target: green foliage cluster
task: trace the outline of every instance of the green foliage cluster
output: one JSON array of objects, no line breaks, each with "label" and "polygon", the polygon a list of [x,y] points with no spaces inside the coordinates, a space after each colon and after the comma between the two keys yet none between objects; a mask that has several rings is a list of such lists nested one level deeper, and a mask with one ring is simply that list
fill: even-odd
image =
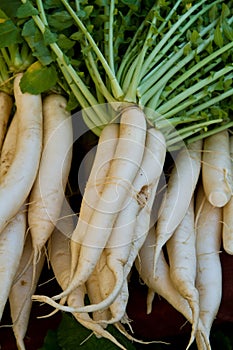
[{"label": "green foliage cluster", "polygon": [[[232,127],[232,116],[233,38],[233,2],[220,0],[176,1],[159,0],[155,1],[125,0],[78,0],[74,1],[60,0],[14,0],[14,6],[6,0],[2,0],[0,7],[0,33],[3,38],[0,44],[1,53],[0,58],[2,70],[0,78],[3,88],[11,76],[8,72],[29,71],[25,76],[21,86],[23,91],[39,93],[55,89],[69,96],[69,110],[93,108],[84,114],[85,123],[98,134],[101,130],[100,126],[112,121],[118,113],[119,104],[130,103],[136,104],[144,109],[149,123],[162,130],[166,138],[168,147],[179,147],[179,141],[193,142],[197,138],[202,138],[221,130]],[[94,106],[107,103],[109,105],[99,113],[95,111]],[[41,66],[36,66],[31,66],[37,60]]]}]

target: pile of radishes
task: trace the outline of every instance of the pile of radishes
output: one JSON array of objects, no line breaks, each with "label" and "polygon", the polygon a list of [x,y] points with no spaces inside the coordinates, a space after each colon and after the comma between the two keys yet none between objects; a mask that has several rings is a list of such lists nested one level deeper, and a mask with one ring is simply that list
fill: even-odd
[{"label": "pile of radishes", "polygon": [[60,95],[52,94],[42,99],[41,94],[35,95],[27,93],[22,93],[19,84],[22,74],[18,74],[14,80],[14,98],[4,92],[0,92],[1,128],[0,184],[1,201],[0,228],[1,232],[0,237],[0,278],[2,282],[0,301],[0,311],[1,319],[7,301],[9,297],[13,328],[19,349],[24,349],[23,339],[27,329],[32,301],[31,297],[35,290],[44,263],[45,253],[44,247],[60,216],[61,207],[64,201],[64,192],[71,166],[73,135],[70,114],[66,109],[66,99]]},{"label": "pile of radishes", "polygon": [[[122,105],[119,123],[110,123],[105,126],[100,136],[93,164],[85,188],[79,213],[74,213],[68,203],[65,192],[72,161],[72,147],[73,141],[72,118],[66,108],[67,101],[63,96],[52,93],[46,96],[22,93],[19,84],[22,74],[18,74],[14,79],[13,98],[5,93],[0,93],[2,118],[1,133],[0,184],[1,232],[0,239],[1,317],[9,298],[13,329],[19,350],[25,349],[23,340],[27,329],[32,300],[46,302],[57,309],[73,313],[79,322],[94,332],[97,337],[106,337],[123,349],[125,348],[105,329],[108,324],[113,324],[130,339],[138,341],[124,329],[124,325],[134,328],[127,316],[128,288],[132,266],[136,267],[139,277],[148,287],[147,309],[149,314],[153,306],[153,297],[156,292],[162,296],[175,308],[183,314],[193,327],[187,349],[195,340],[199,350],[210,349],[209,334],[220,304],[222,292],[221,267],[219,256],[222,247],[231,255],[233,251],[232,212],[232,154],[233,138],[227,129],[183,147],[174,153],[172,165],[168,170],[165,165],[167,151],[165,139],[161,131],[149,126],[144,112],[136,105]],[[49,260],[56,278],[62,290],[60,294],[53,297],[34,295],[45,259]]]}]

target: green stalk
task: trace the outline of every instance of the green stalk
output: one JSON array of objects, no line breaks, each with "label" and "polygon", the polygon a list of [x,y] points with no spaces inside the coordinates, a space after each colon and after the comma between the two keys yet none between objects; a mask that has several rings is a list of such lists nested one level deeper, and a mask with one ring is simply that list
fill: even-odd
[{"label": "green stalk", "polygon": [[229,129],[233,127],[233,121],[231,121],[227,123],[219,126],[220,127],[215,127],[215,128],[204,132],[199,135],[192,137],[188,138],[186,142],[188,144],[190,144],[198,140],[203,139],[210,136],[222,131]]},{"label": "green stalk", "polygon": [[190,125],[192,126],[185,127],[180,130],[174,132],[170,134],[166,141],[167,148],[175,144],[188,138],[192,135],[208,128],[208,126],[222,122],[222,119],[213,119],[201,123],[197,123],[194,125]]},{"label": "green stalk", "polygon": [[[171,54],[158,64],[159,60],[164,57],[168,50],[174,45],[181,35],[185,33],[189,28],[199,17],[198,14],[190,19],[186,25],[182,28],[180,28],[179,33],[173,39],[169,40],[167,44],[163,50],[158,54],[153,62],[154,67],[148,72],[142,80],[141,84],[138,88],[138,92],[140,96],[141,96],[153,86],[164,74],[184,53],[183,51],[186,49],[191,48],[191,43],[189,42],[181,44],[178,48],[179,50],[176,52],[173,51]],[[198,54],[204,50],[214,37],[212,34],[205,42],[200,44],[198,48],[198,52],[190,52],[189,60],[193,59],[196,53]],[[199,34],[201,38],[211,31],[217,23],[217,19],[208,26],[203,29]],[[158,71],[158,67],[162,67],[159,69]]]},{"label": "green stalk", "polygon": [[109,66],[106,60],[99,49],[97,45],[85,26],[68,3],[67,0],[61,0],[61,1],[73,19],[88,41],[94,52],[101,63],[110,81],[111,86],[113,94],[116,99],[121,99],[123,96],[123,92],[117,80],[115,75]]},{"label": "green stalk", "polygon": [[9,70],[10,70],[11,64],[11,59],[8,51],[7,48],[1,48],[1,52],[3,59]]},{"label": "green stalk", "polygon": [[149,44],[148,44],[153,35],[154,30],[153,29],[156,23],[156,17],[154,17],[152,21],[148,32],[142,48],[134,63],[135,70],[134,70],[131,81],[126,93],[124,100],[128,102],[132,102],[136,103],[137,102],[136,97],[137,86],[138,86],[141,79],[141,71],[145,56],[149,47],[150,47]]},{"label": "green stalk", "polygon": [[[183,44],[176,53],[172,53],[167,59],[165,59],[164,63],[159,65],[160,69],[158,70],[156,66],[147,76],[142,85],[138,87],[138,95],[141,100],[140,104],[144,105],[148,104],[152,108],[157,108],[158,104],[158,94],[156,97],[156,92],[160,90],[160,95],[163,91],[162,87],[165,87],[168,81],[179,71],[197,55],[204,51],[206,47],[210,44],[214,37],[214,34],[212,34],[197,47],[196,49],[185,55],[185,51],[192,43]],[[231,42],[228,47],[224,47],[212,54],[194,66],[197,68],[192,68],[190,75],[189,70],[185,73],[189,76],[199,69],[205,64],[212,60],[226,51],[231,47]],[[200,33],[200,37],[203,37],[206,33],[206,29]],[[171,93],[170,86],[169,87],[169,91],[165,92],[166,96]],[[210,24],[209,29],[214,27],[215,22]],[[179,61],[183,54],[185,57]],[[177,87],[180,84],[178,79]],[[178,61],[177,65],[175,63]]]},{"label": "green stalk", "polygon": [[0,68],[1,66],[0,73],[0,91],[3,91],[9,94],[13,93],[12,92],[12,86],[9,84],[8,83],[10,77],[9,76],[9,71],[5,61],[3,58],[3,57],[0,53]]},{"label": "green stalk", "polygon": [[[60,67],[63,67],[63,73],[65,69],[66,70],[68,75],[72,78],[74,82],[85,97],[85,98],[88,102],[90,106],[99,104],[98,103],[98,102],[91,93],[85,84],[79,76],[75,70],[72,65],[67,63],[64,55],[62,51],[56,43],[51,43],[50,46],[52,50],[55,54]],[[43,34],[44,34],[46,27],[39,16],[37,15],[31,16],[42,33]],[[79,102],[79,93],[76,97]],[[37,3],[41,2],[41,0],[38,0]],[[46,22],[47,24],[47,19]]]},{"label": "green stalk", "polygon": [[186,114],[187,116],[195,114],[208,108],[218,103],[228,97],[232,96],[233,94],[233,87],[225,92],[215,97],[210,99],[207,101],[203,103],[198,105],[192,109],[186,112]]},{"label": "green stalk", "polygon": [[156,24],[156,20],[158,19],[154,15],[146,37],[142,48],[139,55],[138,56],[136,61],[135,70],[133,73],[130,83],[127,89],[127,92],[125,96],[125,100],[129,102],[133,102],[136,103],[137,101],[137,87],[138,87],[143,75],[143,71],[142,69],[147,51],[150,47],[150,41],[153,40],[154,42],[160,32],[161,33],[163,29],[170,19],[171,17],[174,13],[179,5],[181,1],[182,0],[178,0],[173,8],[169,13],[169,14],[162,24],[158,29],[157,33],[155,35],[154,32],[154,28]]},{"label": "green stalk", "polygon": [[200,81],[184,91],[180,93],[176,96],[167,102],[162,105],[161,107],[156,110],[159,114],[163,115],[169,111],[169,112],[176,106],[181,102],[187,98],[193,95],[194,93],[212,83],[221,77],[225,75],[233,70],[233,66],[226,66],[208,77]]},{"label": "green stalk", "polygon": [[189,69],[178,78],[169,85],[169,91],[165,91],[164,96],[163,94],[164,98],[165,98],[180,85],[184,82],[192,75],[203,67],[210,63],[210,61],[214,60],[216,58],[232,48],[233,48],[233,42],[230,42],[221,48],[217,50],[196,64],[191,68]]},{"label": "green stalk", "polygon": [[192,13],[198,9],[198,7],[202,5],[206,0],[201,0],[200,2],[194,5],[192,5],[188,11],[180,17],[180,19],[174,24],[172,26],[169,31],[165,34],[158,44],[153,49],[150,54],[145,61],[143,67],[143,71],[144,73],[151,69],[151,64],[154,60],[157,54],[159,54],[163,47],[169,40],[172,35],[179,29],[181,25]]},{"label": "green stalk", "polygon": [[109,18],[109,23],[108,42],[108,48],[109,62],[109,66],[115,76],[115,67],[114,58],[113,41],[114,41],[113,37],[114,19],[115,1],[116,0],[112,0],[110,1]]},{"label": "green stalk", "polygon": [[100,124],[101,126],[107,122],[103,123],[105,122],[99,118],[99,113],[94,112],[96,111],[94,105],[92,109],[91,109],[89,104],[85,98],[82,94],[82,93],[74,82],[72,78],[64,67],[58,63],[60,68],[63,74],[73,93],[79,102],[82,109],[83,117],[88,128],[93,131],[96,135],[100,135],[101,129],[99,128]]},{"label": "green stalk", "polygon": [[91,51],[88,51],[87,56],[86,64],[91,77],[97,88],[97,90],[99,90],[109,103],[116,102],[116,101],[113,96],[112,96],[104,83],[98,70],[94,59]]},{"label": "green stalk", "polygon": [[[79,76],[71,64],[67,64],[63,53],[59,47],[56,43],[51,43],[50,46],[53,51],[56,55],[58,64],[63,74],[75,96],[82,108],[90,108],[91,105],[95,111],[95,106],[97,106],[98,102]],[[104,125],[108,119],[103,115],[102,111],[97,110],[96,113],[92,113],[91,116],[93,119],[93,121],[88,123],[89,127],[96,132],[98,132],[98,125]],[[39,16],[33,16],[34,21],[42,33],[43,34],[45,30],[47,23],[46,15],[41,17],[45,19],[45,23],[43,23]],[[43,11],[43,6],[41,0],[37,0],[37,4],[40,5],[40,10]]]},{"label": "green stalk", "polygon": [[141,34],[145,26],[145,21],[143,21],[137,30],[134,36],[130,42],[128,47],[126,51],[121,60],[120,65],[118,69],[116,74],[117,80],[122,82],[124,80],[123,77],[123,72],[125,72],[126,68],[126,66],[129,66],[133,56],[134,57],[135,57],[134,54],[137,49],[138,44],[136,43],[137,39]]}]

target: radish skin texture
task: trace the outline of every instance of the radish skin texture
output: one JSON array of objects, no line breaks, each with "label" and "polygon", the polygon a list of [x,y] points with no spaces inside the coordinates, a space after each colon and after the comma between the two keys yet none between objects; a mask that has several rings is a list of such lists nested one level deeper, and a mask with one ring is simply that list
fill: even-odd
[{"label": "radish skin texture", "polygon": [[[121,118],[119,137],[115,152],[101,196],[98,201],[95,209],[90,220],[82,242],[78,264],[75,273],[66,290],[59,295],[53,297],[54,301],[67,295],[78,286],[86,282],[94,269],[111,233],[114,222],[128,194],[128,188],[134,179],[139,168],[142,160],[145,143],[146,133],[146,122],[144,113],[138,108],[131,108],[123,110]],[[90,308],[93,312],[92,305],[86,306],[85,313]]]},{"label": "radish skin texture", "polygon": [[[141,249],[138,257],[135,262],[135,265],[141,278],[148,287],[150,292],[153,291],[163,297],[192,324],[193,319],[191,310],[187,301],[177,290],[171,280],[170,275],[169,267],[166,261],[162,249],[158,259],[158,263],[156,267],[155,273],[153,273],[154,254],[155,244],[155,228],[152,226]],[[202,323],[199,321],[198,327],[198,331],[200,331],[205,340],[204,344],[207,346],[202,349],[210,349],[208,340],[205,334],[205,331]],[[195,338],[195,335],[192,329],[191,337],[186,349],[192,344]]]},{"label": "radish skin texture", "polygon": [[196,208],[196,244],[197,264],[196,287],[199,292],[199,296],[200,318],[206,330],[208,337],[213,322],[218,312],[222,296],[222,272],[219,252],[220,254],[222,227],[222,208],[212,206],[209,202],[204,193],[203,189],[198,189],[197,196],[197,202],[198,204]]},{"label": "radish skin texture", "polygon": [[99,138],[98,144],[94,160],[86,186],[84,192],[83,199],[81,203],[80,211],[77,224],[72,235],[71,244],[71,277],[73,277],[74,272],[76,268],[78,260],[82,241],[84,236],[90,219],[100,197],[106,180],[105,179],[109,170],[111,161],[114,156],[118,138],[119,128],[118,124],[108,124],[103,130]]},{"label": "radish skin texture", "polygon": [[18,121],[17,114],[15,114],[8,128],[3,144],[0,156],[0,179],[4,177],[8,171],[10,167],[16,151],[16,144],[18,129]]},{"label": "radish skin texture", "polygon": [[167,242],[166,245],[169,262],[171,279],[175,287],[179,292],[188,302],[192,311],[192,321],[193,333],[195,334],[198,326],[199,314],[199,294],[195,286],[196,274],[196,255],[194,217],[194,201],[192,197],[188,210],[183,219],[171,237]]},{"label": "radish skin texture", "polygon": [[50,94],[43,101],[43,124],[44,128],[43,137],[43,148],[37,177],[31,191],[29,201],[28,218],[29,226],[31,234],[34,253],[34,267],[39,257],[42,248],[44,247],[56,224],[59,225],[58,221],[65,195],[64,192],[68,179],[71,164],[73,136],[72,129],[72,121],[69,113],[66,109],[67,101],[62,95]]},{"label": "radish skin texture", "polygon": [[7,130],[7,126],[10,116],[12,110],[13,102],[12,97],[6,93],[2,91],[0,91],[0,148],[1,150],[2,146],[5,136]]},{"label": "radish skin texture", "polygon": [[231,163],[230,150],[229,135],[228,130],[225,130],[208,137],[204,141],[202,163],[202,179],[204,191],[207,198],[212,205],[218,207],[223,207],[230,199],[232,192],[232,174]]},{"label": "radish skin texture", "polygon": [[[222,239],[223,247],[226,252],[231,255],[233,255],[233,217],[232,212],[233,214],[233,195],[231,195],[230,199],[227,204],[226,203],[223,207],[223,220],[222,235]],[[233,173],[233,137],[231,134],[230,137],[230,153],[231,163],[232,175]],[[233,187],[233,179],[231,183]]]},{"label": "radish skin texture", "polygon": [[169,178],[166,192],[163,199],[156,228],[156,246],[154,260],[154,269],[156,268],[157,260],[159,256],[161,249],[171,236],[182,220],[186,213],[195,189],[199,177],[201,166],[201,159],[202,141],[196,141],[187,147],[181,149],[176,159]]},{"label": "radish skin texture", "polygon": [[8,170],[6,175],[0,179],[0,233],[15,214],[16,215],[20,208],[24,203],[28,196],[36,177],[40,159],[42,144],[42,104],[40,95],[33,95],[26,93],[23,94],[20,89],[19,84],[22,75],[20,74],[16,76],[14,83],[14,93],[17,111],[18,125],[18,132],[16,150],[12,163]]},{"label": "radish skin texture", "polygon": [[[33,250],[32,249],[31,236],[28,234],[24,247],[17,272],[15,277],[16,281],[11,287],[9,295],[9,299],[11,316],[13,325],[12,327],[16,341],[18,350],[25,350],[24,339],[28,326],[32,304],[32,300],[31,297],[34,293],[36,289],[39,278],[44,264],[45,256],[42,254],[36,266],[36,270],[33,287],[32,285],[33,269],[32,261],[29,266],[28,263],[31,258]],[[20,278],[17,278],[19,274]]]}]

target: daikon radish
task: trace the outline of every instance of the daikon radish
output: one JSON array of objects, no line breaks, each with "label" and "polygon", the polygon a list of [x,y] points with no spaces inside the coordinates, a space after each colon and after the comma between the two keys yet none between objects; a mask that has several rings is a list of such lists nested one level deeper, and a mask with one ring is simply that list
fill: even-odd
[{"label": "daikon radish", "polygon": [[35,268],[40,255],[41,251],[52,232],[59,218],[65,195],[64,193],[71,165],[73,137],[72,128],[72,120],[70,114],[66,109],[67,103],[66,99],[62,95],[50,94],[43,101],[43,123],[44,127],[43,138],[43,148],[38,173],[30,194],[28,214],[28,221],[31,234],[34,253],[34,264]]},{"label": "daikon radish", "polygon": [[209,201],[213,206],[222,207],[229,201],[232,194],[232,174],[230,152],[229,135],[228,130],[225,130],[205,138],[203,147],[202,168],[202,179],[204,191],[206,196]]},{"label": "daikon radish", "polygon": [[[153,291],[158,294],[164,298],[177,310],[192,324],[193,318],[192,311],[187,300],[178,292],[171,280],[170,275],[169,267],[166,261],[162,250],[161,250],[156,267],[155,271],[153,273],[154,256],[154,252],[156,239],[155,234],[155,228],[152,226],[140,251],[139,256],[136,260],[135,263],[137,269],[140,277],[152,292]],[[208,337],[205,333],[205,329],[201,321],[199,321],[197,329],[201,334],[205,341],[206,349],[210,349]],[[196,329],[192,329],[192,331],[189,342],[186,349],[192,344],[195,338]]]},{"label": "daikon radish", "polygon": [[156,228],[156,245],[154,261],[154,269],[156,268],[157,260],[161,250],[164,245],[172,235],[174,231],[180,223],[188,209],[192,197],[199,177],[201,166],[201,159],[202,141],[199,140],[180,150],[180,151],[174,162],[174,166],[172,169],[168,182],[167,190],[164,196]]},{"label": "daikon radish", "polygon": [[[11,287],[9,295],[9,299],[11,316],[13,325],[12,326],[18,349],[21,350],[25,350],[24,340],[28,327],[29,320],[31,312],[32,302],[31,296],[33,295],[36,289],[37,285],[44,263],[45,258],[44,254],[41,255],[39,260],[36,265],[35,278],[32,286],[33,266],[31,258],[33,252],[31,238],[29,233],[26,240],[18,269],[15,277],[16,281]],[[30,265],[27,264],[30,260]]]},{"label": "daikon radish", "polygon": [[197,266],[196,287],[199,293],[199,297],[200,319],[204,327],[205,327],[207,336],[209,336],[212,324],[217,314],[221,302],[222,294],[222,272],[220,258],[219,253],[220,255],[222,228],[222,208],[218,207],[213,207],[209,202],[205,195],[204,191],[200,185],[197,192],[196,219],[195,223],[196,231],[196,242]]},{"label": "daikon radish", "polygon": [[198,326],[199,316],[199,294],[195,286],[196,274],[196,241],[194,222],[194,201],[192,197],[188,210],[183,219],[171,237],[167,242],[166,245],[169,262],[171,280],[178,291],[188,302],[192,311],[192,319],[193,331],[195,335]]},{"label": "daikon radish", "polygon": [[36,177],[41,154],[42,142],[42,103],[40,95],[32,95],[28,93],[22,93],[19,85],[22,74],[18,74],[14,81],[14,93],[17,111],[18,125],[18,131],[16,143],[16,151],[10,167],[9,168],[6,175],[0,179],[0,233],[14,215],[16,215],[26,200],[28,196]]},{"label": "daikon radish", "polygon": [[[231,182],[232,192],[231,196],[228,202],[223,207],[223,218],[222,237],[222,241],[224,250],[229,254],[233,255],[233,214],[232,216],[233,210],[233,178],[231,178]],[[233,137],[231,134],[230,137],[230,155],[231,161],[232,177],[233,175]]]}]

